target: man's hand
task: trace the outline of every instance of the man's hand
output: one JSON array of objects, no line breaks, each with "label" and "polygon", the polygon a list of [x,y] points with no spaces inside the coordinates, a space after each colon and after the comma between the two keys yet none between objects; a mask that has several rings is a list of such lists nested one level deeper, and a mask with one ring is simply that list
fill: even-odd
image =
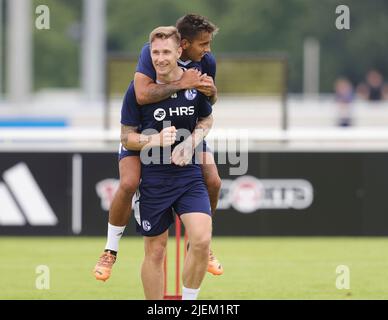
[{"label": "man's hand", "polygon": [[153,144],[159,146],[163,147],[170,146],[174,144],[176,140],[176,135],[177,131],[175,127],[173,126],[169,127],[167,127],[162,130],[159,134],[154,135],[154,139],[155,139]]},{"label": "man's hand", "polygon": [[201,72],[193,68],[185,71],[179,81],[179,86],[180,84],[181,89],[190,89],[197,88],[201,83]]},{"label": "man's hand", "polygon": [[208,74],[203,74],[201,77],[199,86],[196,87],[196,89],[205,95],[209,97],[212,97],[217,95],[217,89],[214,83],[213,78],[207,75]]},{"label": "man's hand", "polygon": [[172,153],[171,162],[179,166],[185,166],[188,164],[190,164],[192,159],[194,150],[193,149],[193,142],[191,136],[184,141],[178,144],[174,149]]}]

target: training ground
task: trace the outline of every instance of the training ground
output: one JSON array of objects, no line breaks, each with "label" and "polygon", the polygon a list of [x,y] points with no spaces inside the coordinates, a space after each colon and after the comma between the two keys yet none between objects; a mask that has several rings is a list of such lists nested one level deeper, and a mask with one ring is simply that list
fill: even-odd
[{"label": "training ground", "polygon": [[[296,238],[282,237],[215,237],[211,246],[226,270],[223,276],[216,276],[207,274],[201,288],[200,299],[357,299],[388,299],[388,287],[385,280],[388,267],[387,238],[376,238],[300,237]],[[41,238],[15,237],[0,237],[1,262],[0,267],[1,299],[144,299],[140,275],[140,269],[143,256],[143,245],[141,237],[124,237],[121,242],[118,259],[110,279],[105,283],[94,280],[92,270],[105,244],[105,238],[68,237],[64,238],[54,237]],[[175,244],[172,237],[169,243],[169,261],[170,291],[173,291],[174,259]],[[49,271],[47,288],[42,290],[42,274],[38,267],[42,265],[47,266]],[[348,266],[348,279],[343,267],[338,266]],[[338,285],[349,288],[337,289]]]}]

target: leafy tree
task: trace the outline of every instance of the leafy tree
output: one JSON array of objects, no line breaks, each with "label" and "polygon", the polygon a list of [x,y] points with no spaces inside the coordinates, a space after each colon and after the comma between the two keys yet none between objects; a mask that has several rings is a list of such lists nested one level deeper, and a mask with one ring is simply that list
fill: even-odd
[{"label": "leafy tree", "polygon": [[[280,52],[288,54],[290,69],[289,85],[292,92],[302,91],[303,75],[303,42],[308,37],[313,37],[319,40],[321,48],[321,92],[331,91],[334,80],[341,75],[349,77],[355,84],[362,81],[367,70],[375,66],[388,76],[388,63],[386,57],[388,50],[386,35],[388,28],[388,0],[328,0],[322,1],[300,0],[199,0],[195,1],[165,0],[107,0],[107,51],[118,51],[138,55],[142,46],[147,40],[149,32],[155,27],[161,25],[173,25],[178,17],[190,12],[205,15],[220,27],[220,31],[214,40],[212,49],[216,55],[232,52],[240,52],[261,53]],[[51,12],[51,31],[34,31],[34,44],[35,84],[37,88],[49,86],[79,86],[80,52],[79,40],[75,36],[81,20],[82,0],[46,0],[44,4],[49,5]],[[335,25],[336,16],[335,9],[340,3],[350,6],[351,22],[351,30],[336,30]],[[34,5],[43,4],[40,0],[34,0]]]},{"label": "leafy tree", "polygon": [[[33,52],[34,56],[34,84],[36,89],[46,87],[74,87],[79,85],[79,76],[80,62],[79,43],[82,2],[78,0],[45,0],[44,2],[40,0],[34,0],[33,5],[33,27],[34,32],[33,37],[34,48]],[[44,4],[48,6],[50,10],[50,30],[39,30],[35,28],[35,17],[36,19],[35,9],[39,4]]]}]

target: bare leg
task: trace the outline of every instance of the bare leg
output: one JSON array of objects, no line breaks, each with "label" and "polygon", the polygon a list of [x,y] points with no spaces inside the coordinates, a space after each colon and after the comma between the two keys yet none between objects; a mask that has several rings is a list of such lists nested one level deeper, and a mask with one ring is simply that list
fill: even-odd
[{"label": "bare leg", "polygon": [[204,179],[208,192],[211,206],[212,214],[214,214],[216,210],[218,202],[221,186],[221,179],[219,176],[217,167],[212,153],[210,152],[202,152],[201,156],[202,162],[201,166]]},{"label": "bare leg", "polygon": [[109,213],[109,223],[115,226],[123,226],[127,225],[130,217],[131,212],[132,198],[138,187],[140,179],[141,167],[140,160],[138,156],[129,156],[124,158],[119,162],[120,180],[120,184],[112,202],[111,207]]},{"label": "bare leg", "polygon": [[162,234],[158,236],[154,237],[144,237],[145,255],[141,271],[141,276],[144,290],[145,298],[148,300],[159,300],[163,299],[163,291],[164,279],[163,264],[166,251],[167,242],[168,238],[168,230]]},{"label": "bare leg", "polygon": [[122,158],[119,164],[120,176],[120,184],[119,188],[115,194],[111,206],[109,214],[109,221],[107,239],[104,252],[103,252],[93,270],[96,279],[104,281],[108,280],[111,274],[113,265],[115,262],[120,240],[125,228],[128,223],[131,211],[132,198],[138,186],[140,178],[140,161],[139,157],[133,156]]},{"label": "bare leg", "polygon": [[183,272],[183,287],[196,289],[200,287],[206,272],[208,266],[209,250],[211,240],[212,224],[211,216],[203,213],[189,213],[181,215],[181,219],[186,229],[190,245],[185,261]]}]

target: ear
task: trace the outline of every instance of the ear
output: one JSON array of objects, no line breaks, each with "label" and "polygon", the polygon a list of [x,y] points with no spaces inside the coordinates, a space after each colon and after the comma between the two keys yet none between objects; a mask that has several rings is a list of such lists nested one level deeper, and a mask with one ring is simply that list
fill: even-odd
[{"label": "ear", "polygon": [[178,51],[177,49],[178,55],[178,60],[181,56],[183,51],[182,47],[178,47]]},{"label": "ear", "polygon": [[187,39],[182,39],[181,42],[181,46],[183,50],[186,50],[188,47],[189,49],[190,43]]}]

